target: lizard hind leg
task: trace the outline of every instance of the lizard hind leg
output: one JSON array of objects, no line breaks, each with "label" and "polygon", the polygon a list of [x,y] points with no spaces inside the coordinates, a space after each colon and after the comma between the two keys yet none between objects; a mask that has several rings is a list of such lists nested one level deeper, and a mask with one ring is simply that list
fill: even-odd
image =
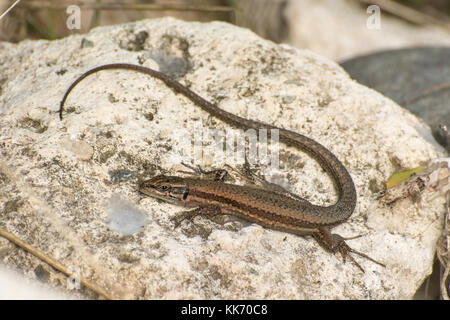
[{"label": "lizard hind leg", "polygon": [[178,172],[190,174],[190,175],[200,177],[203,179],[214,181],[225,181],[226,178],[230,177],[230,176],[227,170],[223,169],[217,169],[211,170],[209,171],[204,169],[200,166],[193,166],[183,162],[181,162],[182,165],[191,170],[191,172],[188,172],[179,170]]},{"label": "lizard hind leg", "polygon": [[347,256],[364,274],[365,271],[361,266],[353,257],[350,253],[353,253],[360,256],[365,258],[383,267],[387,267],[385,265],[377,261],[365,254],[361,252],[351,248],[345,241],[361,237],[361,235],[355,236],[356,237],[345,238],[337,234],[332,234],[328,227],[320,227],[317,232],[314,233],[315,238],[320,244],[328,250],[334,253],[339,252],[342,256],[344,262],[345,264]]},{"label": "lizard hind leg", "polygon": [[299,201],[310,204],[307,200],[287,190],[280,185],[270,182],[263,176],[254,172],[250,168],[248,163],[245,163],[242,169],[237,169],[230,166],[226,165],[229,169],[238,175],[243,179],[249,184],[254,187],[269,190],[275,193],[284,195]]}]

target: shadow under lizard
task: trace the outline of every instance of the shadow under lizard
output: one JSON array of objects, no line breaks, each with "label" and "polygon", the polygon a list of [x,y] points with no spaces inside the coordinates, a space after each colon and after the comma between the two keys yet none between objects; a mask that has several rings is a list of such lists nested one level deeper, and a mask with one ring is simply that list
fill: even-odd
[{"label": "shadow under lizard", "polygon": [[384,267],[383,264],[348,246],[345,241],[353,238],[344,238],[337,234],[332,234],[330,228],[347,220],[355,209],[357,198],[355,187],[352,179],[347,170],[334,154],[317,142],[303,135],[281,128],[257,121],[243,118],[221,109],[204,99],[188,88],[165,74],[143,66],[124,63],[113,63],[99,66],[87,71],[74,81],[66,91],[60,104],[59,115],[62,121],[63,107],[69,94],[79,82],[88,76],[101,70],[114,69],[128,69],[149,75],[163,81],[168,87],[190,99],[193,103],[211,115],[235,127],[245,129],[256,129],[279,130],[279,140],[287,145],[292,146],[311,155],[320,165],[332,179],[338,194],[338,199],[336,203],[330,206],[317,206],[295,195],[281,192],[276,192],[253,186],[244,186],[229,184],[222,181],[213,181],[196,178],[186,178],[174,176],[157,176],[140,184],[140,192],[145,194],[187,207],[198,207],[196,213],[207,214],[229,214],[238,216],[266,227],[300,235],[313,235],[320,245],[329,251],[341,253],[345,262],[347,255],[364,273],[364,270],[349,253],[352,252],[368,259]]}]

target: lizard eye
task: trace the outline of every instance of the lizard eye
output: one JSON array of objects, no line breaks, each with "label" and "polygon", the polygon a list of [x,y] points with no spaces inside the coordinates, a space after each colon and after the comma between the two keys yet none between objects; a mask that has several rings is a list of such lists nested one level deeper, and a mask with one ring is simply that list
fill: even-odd
[{"label": "lizard eye", "polygon": [[161,185],[163,186],[160,186],[160,190],[164,191],[168,190],[168,186],[164,185]]}]

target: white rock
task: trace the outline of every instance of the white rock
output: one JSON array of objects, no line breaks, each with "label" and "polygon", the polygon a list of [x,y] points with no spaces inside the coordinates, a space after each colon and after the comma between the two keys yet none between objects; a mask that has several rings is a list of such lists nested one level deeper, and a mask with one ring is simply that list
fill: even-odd
[{"label": "white rock", "polygon": [[[425,198],[419,206],[406,199],[390,207],[375,199],[375,194],[394,170],[416,166],[440,155],[414,128],[419,120],[382,95],[355,82],[335,63],[314,54],[264,40],[247,30],[223,23],[191,23],[165,18],[94,29],[87,35],[76,35],[57,41],[25,41],[18,44],[0,43],[0,55],[2,80],[0,131],[0,201],[5,209],[7,201],[17,200],[0,218],[0,225],[68,266],[79,265],[83,276],[120,298],[185,299],[194,298],[251,299],[400,299],[411,298],[425,277],[430,273],[443,210],[443,197]],[[160,81],[131,71],[103,71],[87,78],[69,95],[63,122],[58,119],[57,111],[64,92],[79,75],[95,66],[116,62],[140,63],[171,73],[178,72],[180,81],[205,98],[236,114],[294,130],[321,142],[343,162],[354,179],[358,194],[358,205],[350,219],[332,230],[347,238],[361,233],[365,236],[348,242],[351,246],[386,264],[386,269],[360,257],[354,257],[367,271],[363,274],[351,263],[343,264],[341,257],[324,251],[315,240],[263,228],[254,224],[231,222],[221,225],[201,217],[174,230],[170,218],[184,209],[138,194],[137,179],[112,183],[109,171],[128,170],[143,178],[159,173],[158,167],[176,175],[181,161],[190,162],[193,151],[180,142],[182,130],[190,132],[201,126],[223,130],[230,128],[202,111],[187,99],[174,93]],[[291,190],[316,204],[329,205],[336,200],[332,182],[313,159],[299,151],[280,145],[281,168],[263,170],[270,181],[286,181]],[[147,224],[142,232],[125,237],[105,226],[108,202],[115,193],[147,212]],[[94,148],[92,159],[84,160],[62,146],[68,135]],[[131,51],[133,38],[143,30],[149,34],[142,51]],[[213,155],[205,153],[203,166],[216,166]],[[47,130],[30,130],[29,123],[42,123]],[[92,47],[80,48],[83,37],[94,43]],[[22,121],[27,117],[40,122]]]},{"label": "white rock", "polygon": [[78,297],[71,296],[66,292],[43,286],[39,281],[25,279],[18,273],[7,269],[2,266],[0,268],[0,283],[2,284],[0,287],[0,300],[11,300],[15,299],[34,300],[55,300],[78,299],[80,298]]}]

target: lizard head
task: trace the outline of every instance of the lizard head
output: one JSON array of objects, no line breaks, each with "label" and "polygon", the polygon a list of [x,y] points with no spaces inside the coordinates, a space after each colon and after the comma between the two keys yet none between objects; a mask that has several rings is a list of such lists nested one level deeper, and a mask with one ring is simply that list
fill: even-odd
[{"label": "lizard head", "polygon": [[182,203],[186,200],[189,190],[188,186],[183,178],[174,176],[169,176],[159,175],[147,180],[141,182],[139,187],[139,191],[144,194],[167,202],[176,203]]}]

